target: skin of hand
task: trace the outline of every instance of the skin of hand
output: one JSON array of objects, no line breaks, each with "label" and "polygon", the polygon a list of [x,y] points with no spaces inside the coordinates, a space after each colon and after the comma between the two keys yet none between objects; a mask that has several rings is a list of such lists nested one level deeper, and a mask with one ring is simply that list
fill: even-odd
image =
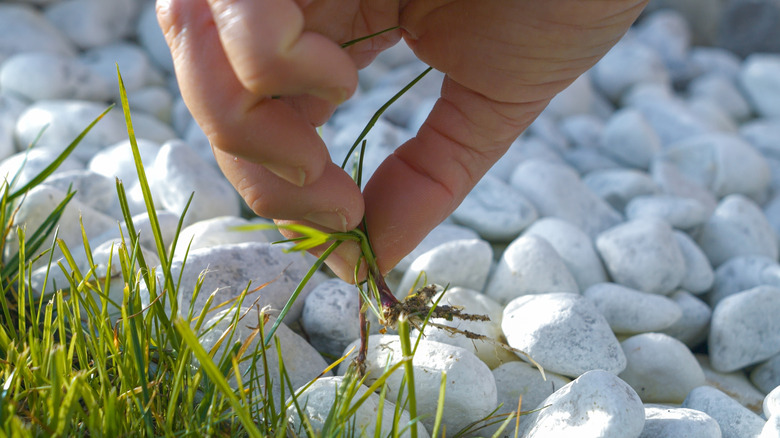
[{"label": "skin of hand", "polygon": [[[649,0],[157,0],[157,17],[171,51],[182,98],[210,141],[220,168],[254,212],[282,223],[301,222],[325,230],[345,231],[358,227],[365,213],[367,230],[382,271],[387,272],[458,206],[471,189],[556,95],[599,60],[618,41],[636,19]],[[397,148],[375,172],[362,193],[348,175],[333,163],[316,130],[357,87],[357,71],[370,63],[380,52],[394,44],[402,37],[420,60],[445,73],[440,97],[416,136]],[[330,267],[341,278],[351,282],[360,253],[356,245],[343,245],[327,260]],[[339,44],[397,26],[401,28],[343,49]]]}]

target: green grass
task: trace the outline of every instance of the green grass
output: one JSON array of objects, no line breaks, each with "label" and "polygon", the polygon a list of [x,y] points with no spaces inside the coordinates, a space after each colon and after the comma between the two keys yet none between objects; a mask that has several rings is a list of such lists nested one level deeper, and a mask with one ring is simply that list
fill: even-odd
[{"label": "green grass", "polygon": [[[172,250],[177,242],[164,242],[138,150],[124,86],[119,75],[120,93],[136,167],[152,226],[160,267],[150,266],[143,257],[121,180],[115,184],[127,227],[117,247],[118,259],[109,259],[109,265],[121,266],[122,283],[99,277],[85,232],[83,242],[89,269],[82,273],[65,243],[56,237],[56,223],[74,193],[70,193],[37,230],[29,230],[13,221],[15,210],[26,192],[42,182],[67,157],[105,112],[83,131],[47,169],[23,187],[16,188],[15,178],[0,185],[0,222],[3,228],[0,249],[6,256],[0,270],[3,293],[0,298],[0,435],[19,437],[82,436],[288,436],[294,433],[288,421],[293,411],[305,418],[284,366],[274,324],[265,324],[267,316],[244,299],[253,286],[247,284],[243,294],[229,303],[214,303],[211,295],[205,309],[177,309],[180,279],[171,274]],[[412,421],[402,424],[398,407],[392,419],[377,417],[377,431],[381,421],[393,421],[392,437],[408,430],[416,438],[418,424],[411,359],[413,354],[409,341],[404,343],[405,358],[376,380],[365,395],[358,396],[355,388],[363,382],[353,370],[347,373],[323,429],[318,431],[304,418],[298,430],[309,436],[360,436],[364,430],[355,428],[353,416],[370,392],[386,393],[385,381],[394,370],[403,369],[406,388],[395,401],[410,412]],[[381,316],[383,280],[376,277],[376,263],[365,233],[358,230],[347,233],[327,234],[300,227],[293,251],[331,242],[331,250],[347,239],[360,243],[370,269],[369,281],[357,289],[366,305]],[[30,286],[31,265],[38,260],[48,261],[49,270],[61,270],[68,276],[68,288],[36,294]],[[240,318],[255,318],[251,334],[242,336],[237,329]],[[443,376],[435,433],[441,434],[444,382]],[[227,329],[215,333],[220,340],[209,350],[200,341],[226,325]],[[121,302],[110,301],[111,288],[122,287]],[[304,277],[278,322],[311,276]],[[401,317],[398,330],[408,334],[408,323]],[[321,266],[327,253],[312,266],[311,274]],[[150,292],[150,303],[142,299],[144,289]],[[54,260],[55,248],[63,254],[62,260]],[[198,281],[193,296],[203,292]],[[278,394],[273,389],[273,382],[280,382]],[[360,144],[369,127],[354,144]],[[217,308],[223,311],[213,320]],[[360,181],[360,165],[355,176]]]}]

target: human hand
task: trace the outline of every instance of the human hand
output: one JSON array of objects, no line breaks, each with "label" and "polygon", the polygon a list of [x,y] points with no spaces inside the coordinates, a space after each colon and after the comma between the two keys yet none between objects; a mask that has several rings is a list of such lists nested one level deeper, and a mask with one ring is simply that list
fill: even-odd
[{"label": "human hand", "polygon": [[[537,117],[551,99],[591,66],[615,44],[639,14],[647,0],[216,0],[157,0],[158,19],[169,44],[183,98],[210,141],[222,171],[256,214],[282,221],[302,221],[328,230],[345,231],[359,226],[364,214],[372,245],[382,270],[388,271],[453,210],[520,133]],[[402,35],[420,59],[446,74],[440,99],[415,137],[399,147],[373,174],[362,194],[351,178],[329,159],[327,150],[314,128],[327,120],[337,104],[349,97],[357,86],[357,70],[371,62],[379,52],[393,45]],[[342,279],[351,280],[360,250],[344,244],[327,262]],[[396,26],[402,28],[342,49],[338,44]]]}]

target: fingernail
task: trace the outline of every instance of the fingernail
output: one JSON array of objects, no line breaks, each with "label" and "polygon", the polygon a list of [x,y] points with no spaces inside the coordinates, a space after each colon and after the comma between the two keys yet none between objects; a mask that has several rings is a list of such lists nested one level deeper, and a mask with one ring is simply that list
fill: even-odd
[{"label": "fingernail", "polygon": [[316,212],[310,213],[304,216],[304,219],[327,228],[343,232],[347,232],[347,221],[345,216],[338,212],[325,211],[327,212]]},{"label": "fingernail", "polygon": [[[355,283],[355,268],[361,255],[358,245],[353,242],[345,242],[333,253],[326,259],[326,263],[333,273],[346,282],[351,283]],[[361,272],[358,277],[358,281],[361,281],[364,276],[364,266],[361,266]]]},{"label": "fingernail", "polygon": [[318,89],[310,91],[309,95],[310,94],[325,100],[335,105],[339,105],[345,101],[349,98],[349,92],[346,88],[334,87],[334,88],[322,89]]},{"label": "fingernail", "polygon": [[300,167],[281,165],[270,163],[266,163],[262,166],[281,178],[299,187],[304,185],[306,177],[305,171]]}]

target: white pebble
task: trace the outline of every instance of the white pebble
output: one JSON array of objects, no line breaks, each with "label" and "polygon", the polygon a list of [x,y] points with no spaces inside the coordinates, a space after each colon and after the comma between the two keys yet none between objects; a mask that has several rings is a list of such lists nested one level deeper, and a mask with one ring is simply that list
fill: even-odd
[{"label": "white pebble", "polygon": [[765,423],[759,416],[748,410],[719,390],[708,386],[701,386],[691,391],[681,407],[702,411],[717,421],[721,429],[723,438],[745,438],[757,436],[761,431]]},{"label": "white pebble", "polygon": [[656,195],[636,196],[629,201],[624,210],[627,220],[654,218],[664,220],[676,229],[683,230],[693,229],[705,223],[710,213],[704,204],[696,199],[671,195],[658,194]]},{"label": "white pebble", "polygon": [[680,284],[681,288],[693,293],[704,293],[710,289],[714,281],[714,271],[706,256],[698,245],[688,234],[678,231],[674,231],[674,236],[683,255],[685,262],[686,272]]},{"label": "white pebble", "polygon": [[634,84],[651,82],[666,83],[670,81],[669,74],[661,56],[652,48],[634,38],[629,34],[619,41],[591,70],[593,81],[598,89],[613,101],[619,101],[621,96]]},{"label": "white pebble", "polygon": [[664,330],[681,319],[682,311],[674,301],[664,296],[644,293],[615,283],[601,283],[592,286],[583,292],[583,296],[589,299],[606,319],[613,331],[622,334],[632,334]]},{"label": "white pebble", "polygon": [[502,304],[506,304],[513,299],[522,295],[555,292],[564,292],[579,293],[579,287],[563,261],[551,244],[541,237],[533,235],[524,235],[512,242],[503,253],[485,288],[485,294]]},{"label": "white pebble", "polygon": [[588,300],[579,295],[568,293],[550,293],[538,295],[530,295],[517,298],[506,306],[502,322],[502,329],[509,345],[526,353],[546,370],[575,378],[590,370],[601,369],[617,374],[626,367],[626,358],[606,320]]},{"label": "white pebble", "polygon": [[635,169],[625,168],[611,169],[594,171],[584,175],[582,181],[595,193],[610,204],[616,211],[623,212],[626,206],[634,197],[651,195],[657,193],[659,189],[650,176],[644,172]]},{"label": "white pebble", "polygon": [[760,364],[753,369],[750,374],[750,379],[758,389],[766,393],[768,393],[780,385],[780,352],[770,358],[766,361]]},{"label": "white pebble", "polygon": [[707,385],[718,389],[723,392],[743,406],[756,413],[760,413],[765,394],[759,391],[750,381],[742,370],[728,373],[720,372],[713,369],[708,356],[703,354],[695,354],[696,358],[699,362],[707,380]]},{"label": "white pebble", "polygon": [[226,244],[253,242],[269,242],[264,230],[238,230],[234,227],[246,226],[250,225],[249,221],[240,217],[232,216],[220,216],[195,222],[181,229],[174,252],[174,256],[183,256],[187,250],[192,251],[198,249],[211,247]]},{"label": "white pebble", "polygon": [[780,416],[780,385],[771,391],[765,398],[763,404],[763,410],[764,416],[768,418],[772,416]]},{"label": "white pebble", "polygon": [[760,285],[770,285],[780,287],[780,266],[776,260],[762,256],[738,256],[729,259],[716,269],[713,286],[707,297],[710,306],[716,306],[723,298]]},{"label": "white pebble", "polygon": [[681,318],[671,325],[660,331],[679,340],[692,348],[699,345],[706,340],[708,334],[709,324],[712,312],[711,308],[703,301],[692,294],[684,290],[680,290],[668,296],[678,305],[682,312]]},{"label": "white pebble", "polygon": [[484,288],[490,271],[493,258],[493,251],[491,246],[482,239],[471,239],[469,240],[457,240],[443,243],[418,257],[405,272],[396,292],[400,297],[404,297],[414,289],[432,283],[444,285],[457,286],[480,291]]},{"label": "white pebble", "polygon": [[106,45],[127,36],[132,32],[134,20],[138,9],[138,2],[131,0],[64,0],[53,4],[46,8],[44,15],[72,41],[81,48],[88,48]]},{"label": "white pebble", "polygon": [[50,99],[77,99],[99,101],[108,100],[113,94],[114,84],[105,80],[76,58],[72,56],[45,52],[29,52],[15,55],[7,59],[0,67],[0,87],[6,92],[12,93],[31,101]]},{"label": "white pebble", "polygon": [[739,78],[741,84],[757,113],[766,117],[780,117],[780,55],[758,53],[748,56],[743,65]]},{"label": "white pebble", "polygon": [[54,26],[35,8],[25,5],[2,3],[0,7],[0,65],[6,59],[14,54],[39,51],[74,56],[77,51],[71,41],[58,29]]},{"label": "white pebble", "polygon": [[643,169],[648,169],[653,158],[661,149],[661,141],[658,135],[641,112],[632,108],[626,108],[618,111],[610,118],[605,127],[599,148],[609,156],[626,165]]},{"label": "white pebble", "polygon": [[677,408],[665,405],[645,404],[645,423],[643,431],[639,438],[676,438],[680,437],[695,438],[722,438],[720,427],[714,419],[702,411],[685,408]]}]

